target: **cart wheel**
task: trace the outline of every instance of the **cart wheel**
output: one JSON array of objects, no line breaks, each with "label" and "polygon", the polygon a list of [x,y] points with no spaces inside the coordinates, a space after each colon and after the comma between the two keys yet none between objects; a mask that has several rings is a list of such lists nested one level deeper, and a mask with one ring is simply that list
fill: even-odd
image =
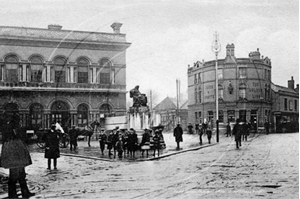
[{"label": "cart wheel", "polygon": [[38,140],[37,143],[36,143],[39,148],[44,149],[45,147],[45,142],[41,141],[43,140]]},{"label": "cart wheel", "polygon": [[67,135],[61,135],[59,140],[59,144],[60,148],[67,148],[69,144],[69,136]]}]

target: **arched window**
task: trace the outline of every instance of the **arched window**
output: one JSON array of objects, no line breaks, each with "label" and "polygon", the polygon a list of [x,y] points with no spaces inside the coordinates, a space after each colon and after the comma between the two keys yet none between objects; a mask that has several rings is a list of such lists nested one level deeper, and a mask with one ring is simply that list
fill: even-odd
[{"label": "arched window", "polygon": [[107,59],[102,59],[100,62],[100,84],[110,84],[111,82],[110,71],[111,73],[111,62]]},{"label": "arched window", "polygon": [[88,71],[89,61],[87,59],[83,58],[79,58],[77,61],[78,69],[78,81],[76,82],[81,83],[88,83]]},{"label": "arched window", "polygon": [[78,127],[79,126],[86,126],[88,123],[88,117],[89,111],[88,106],[84,104],[80,104],[77,109]]},{"label": "arched window", "polygon": [[33,56],[35,57],[30,58],[30,61],[31,65],[30,63],[31,80],[33,82],[42,82],[42,78],[43,68],[44,67],[43,64],[43,59],[37,56]]},{"label": "arched window", "polygon": [[100,108],[100,115],[107,117],[105,116],[112,116],[112,107],[108,104],[102,104]]},{"label": "arched window", "polygon": [[55,74],[54,72],[55,78],[55,82],[58,83],[65,83],[66,81],[66,64],[67,60],[65,58],[61,57],[57,57],[54,59],[55,69],[54,68],[55,72]]},{"label": "arched window", "polygon": [[43,110],[43,106],[41,104],[37,103],[30,105],[30,124],[31,128],[37,129],[41,127],[42,127],[42,122]]},{"label": "arched window", "polygon": [[19,61],[17,57],[13,55],[6,57],[5,60],[6,78],[5,78],[7,82],[10,82],[15,83],[19,81],[18,69],[19,67]]}]

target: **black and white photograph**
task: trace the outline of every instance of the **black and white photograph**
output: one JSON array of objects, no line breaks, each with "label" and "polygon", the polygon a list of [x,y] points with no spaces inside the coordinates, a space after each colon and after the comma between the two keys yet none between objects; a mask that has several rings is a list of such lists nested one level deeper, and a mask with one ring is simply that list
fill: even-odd
[{"label": "black and white photograph", "polygon": [[266,198],[270,199],[299,198],[299,0],[291,0],[110,0],[5,0],[1,2],[0,35],[0,199],[28,198],[33,199],[181,199],[249,199]]}]

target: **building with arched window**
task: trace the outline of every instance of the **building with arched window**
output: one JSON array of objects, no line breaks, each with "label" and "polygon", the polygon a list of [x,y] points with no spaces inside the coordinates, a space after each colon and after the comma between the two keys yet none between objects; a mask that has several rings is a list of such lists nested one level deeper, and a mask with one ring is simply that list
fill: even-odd
[{"label": "building with arched window", "polygon": [[[251,122],[256,128],[259,126],[263,126],[264,122],[271,119],[271,108],[272,104],[271,99],[271,62],[269,58],[261,56],[259,50],[249,53],[249,58],[236,58],[234,54],[234,44],[230,44],[226,46],[226,55],[225,59],[217,59],[218,67],[217,71],[218,85],[219,122],[223,124],[230,122],[234,122],[238,118],[244,121]],[[201,124],[205,120],[215,124],[216,112],[216,104],[215,93],[216,87],[215,83],[216,75],[215,60],[205,62],[196,62],[193,67],[188,67],[188,97],[189,101],[188,108],[188,114],[189,122],[193,124]]]},{"label": "building with arched window", "polygon": [[111,25],[113,32],[109,33],[63,30],[61,25],[49,25],[48,29],[34,28],[0,26],[0,96],[0,114],[7,113],[15,113],[19,114],[21,121],[21,126],[29,129],[48,128],[51,122],[57,121],[68,127],[72,125],[84,126],[95,120],[99,120],[103,126],[105,117],[110,116],[121,116],[126,115],[126,50],[130,45],[126,40],[126,35],[120,32],[121,23],[114,23]]}]

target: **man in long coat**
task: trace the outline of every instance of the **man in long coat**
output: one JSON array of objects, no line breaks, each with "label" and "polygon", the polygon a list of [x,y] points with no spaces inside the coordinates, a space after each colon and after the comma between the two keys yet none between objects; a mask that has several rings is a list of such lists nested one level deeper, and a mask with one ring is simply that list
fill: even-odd
[{"label": "man in long coat", "polygon": [[239,124],[240,120],[238,119],[237,118],[236,123],[233,128],[233,134],[235,137],[236,145],[236,147],[238,150],[241,145],[242,130],[242,126]]},{"label": "man in long coat", "polygon": [[183,140],[182,135],[183,135],[183,131],[180,125],[181,124],[177,124],[177,126],[174,130],[174,134],[175,140],[177,144],[177,148],[179,151],[180,147],[180,142],[184,141]]}]

